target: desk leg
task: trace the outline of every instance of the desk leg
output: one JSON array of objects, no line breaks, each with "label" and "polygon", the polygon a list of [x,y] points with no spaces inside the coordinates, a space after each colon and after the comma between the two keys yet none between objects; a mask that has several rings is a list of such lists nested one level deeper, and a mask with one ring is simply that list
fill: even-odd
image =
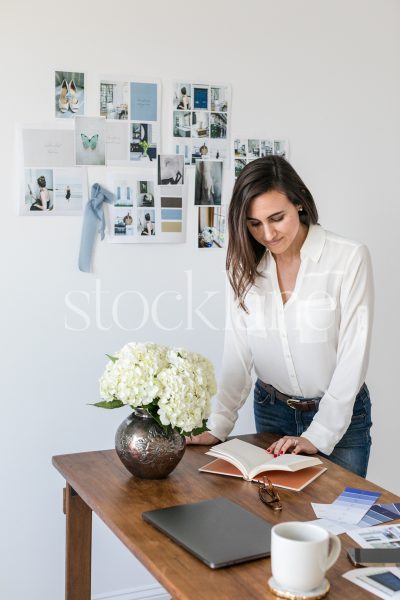
[{"label": "desk leg", "polygon": [[65,579],[65,600],[90,600],[91,596],[91,551],[92,529],[92,511],[68,483],[64,492],[64,511],[66,515],[66,556]]}]

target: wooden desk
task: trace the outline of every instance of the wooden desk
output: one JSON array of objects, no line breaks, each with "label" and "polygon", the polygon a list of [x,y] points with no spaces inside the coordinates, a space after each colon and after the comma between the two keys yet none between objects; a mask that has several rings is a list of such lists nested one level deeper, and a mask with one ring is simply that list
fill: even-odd
[{"label": "wooden desk", "polygon": [[[258,500],[257,486],[243,480],[198,472],[197,468],[209,462],[210,458],[204,455],[206,446],[189,446],[180,464],[167,479],[157,481],[139,480],[131,476],[119,460],[114,450],[99,451],[58,456],[53,458],[53,464],[67,481],[64,500],[64,511],[66,515],[66,600],[90,600],[91,556],[91,516],[93,510],[122,542],[169,592],[174,600],[203,600],[268,599],[277,598],[268,590],[267,581],[270,575],[270,559],[263,559],[227,568],[212,570],[140,518],[143,511],[224,496],[273,523],[294,520],[310,520],[315,518],[310,501],[331,503],[346,486],[358,487],[382,492],[380,502],[399,502],[400,498],[323,459],[329,470],[301,492],[280,491],[284,509],[281,514],[272,512]],[[349,598],[360,600],[376,597],[343,579],[340,575],[352,567],[346,556],[346,548],[355,544],[346,536],[342,535],[342,553],[336,564],[327,574],[331,585],[330,600]],[[277,437],[270,434],[239,436],[245,440],[265,447]]]}]

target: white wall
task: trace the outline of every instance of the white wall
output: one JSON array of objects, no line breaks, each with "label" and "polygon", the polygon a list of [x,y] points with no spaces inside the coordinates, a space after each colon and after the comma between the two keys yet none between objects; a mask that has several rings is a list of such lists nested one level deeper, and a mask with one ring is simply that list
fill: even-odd
[{"label": "white wall", "polygon": [[[101,244],[97,250],[94,275],[77,271],[77,255],[81,224],[80,218],[29,219],[16,217],[17,176],[14,171],[15,123],[48,121],[53,109],[52,86],[54,69],[85,70],[93,87],[96,71],[161,77],[164,85],[164,142],[168,142],[168,96],[173,78],[232,82],[233,90],[232,133],[247,136],[281,136],[290,138],[292,162],[313,192],[320,211],[320,222],[327,228],[368,244],[373,258],[377,292],[375,327],[368,381],[374,405],[374,439],[369,474],[370,479],[400,493],[395,442],[398,438],[399,414],[396,381],[399,330],[398,297],[399,292],[397,235],[400,215],[398,172],[400,128],[399,110],[400,104],[400,3],[395,0],[280,0],[255,0],[243,3],[230,0],[203,0],[200,12],[194,3],[121,0],[117,3],[69,0],[66,5],[47,0],[17,1],[3,4],[0,31],[2,65],[0,109],[2,127],[0,144],[2,225],[0,238],[1,326],[1,517],[0,597],[9,600],[57,600],[63,598],[64,518],[62,511],[62,479],[51,466],[51,455],[112,447],[114,431],[124,416],[124,411],[105,412],[86,405],[98,399],[98,379],[105,365],[104,353],[117,349],[128,340],[148,340],[185,346],[206,354],[219,369],[222,349],[224,308],[223,253],[199,252],[194,248],[194,210],[189,220],[189,240],[186,245],[144,247]],[[94,594],[109,598],[115,590],[131,590],[154,583],[151,577],[95,519],[93,556]],[[126,331],[112,323],[111,306],[119,294],[129,289],[141,292],[150,303],[161,291],[174,289],[182,295],[181,301],[171,296],[160,307],[161,318],[170,326],[193,313],[193,330],[180,326],[175,332],[161,331],[151,320],[139,331]],[[90,293],[89,306],[82,295],[76,300],[90,315],[90,328],[80,332],[68,330],[65,325],[80,327],[83,321],[67,310],[63,299],[72,289]],[[215,328],[211,328],[188,308],[187,270],[193,275],[193,307],[205,299],[207,291],[217,292],[203,308]],[[126,328],[139,325],[141,306],[135,298],[125,296],[120,305],[120,316]],[[252,431],[251,402],[243,410],[236,431]],[[101,315],[103,329],[95,325],[95,285],[103,289]]]}]

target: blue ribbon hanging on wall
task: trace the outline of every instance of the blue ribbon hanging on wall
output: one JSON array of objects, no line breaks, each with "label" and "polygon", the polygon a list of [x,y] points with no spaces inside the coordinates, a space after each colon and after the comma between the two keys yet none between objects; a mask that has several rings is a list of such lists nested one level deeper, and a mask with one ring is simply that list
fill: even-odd
[{"label": "blue ribbon hanging on wall", "polygon": [[105,229],[104,202],[110,204],[114,204],[114,195],[97,183],[94,183],[91,188],[90,198],[86,205],[84,213],[79,256],[79,269],[84,272],[90,272],[93,252],[95,242],[98,232],[102,241],[105,236]]}]

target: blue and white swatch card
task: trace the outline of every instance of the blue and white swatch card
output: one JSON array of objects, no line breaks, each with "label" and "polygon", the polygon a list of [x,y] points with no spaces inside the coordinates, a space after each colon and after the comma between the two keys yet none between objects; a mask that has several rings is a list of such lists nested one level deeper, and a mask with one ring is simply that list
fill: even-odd
[{"label": "blue and white swatch card", "polygon": [[378,525],[389,522],[396,519],[400,519],[400,503],[394,503],[390,504],[374,504],[369,510],[358,524],[359,527],[366,527],[371,526]]},{"label": "blue and white swatch card", "polygon": [[332,504],[323,504],[311,503],[317,517],[347,524],[358,524],[364,517],[369,510],[379,497],[381,493],[347,487]]}]

